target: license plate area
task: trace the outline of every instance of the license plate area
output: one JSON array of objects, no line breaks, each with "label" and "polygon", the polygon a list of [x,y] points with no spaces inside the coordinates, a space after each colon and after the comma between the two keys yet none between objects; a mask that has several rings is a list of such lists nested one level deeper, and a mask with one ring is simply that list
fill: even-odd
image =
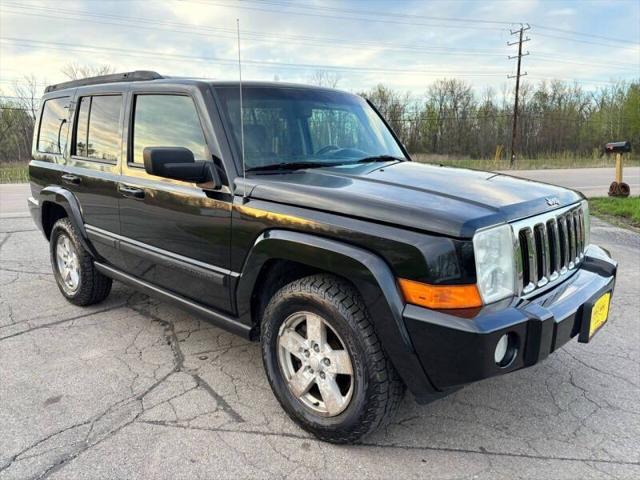
[{"label": "license plate area", "polygon": [[611,296],[611,291],[607,291],[601,295],[594,301],[585,304],[580,334],[578,340],[583,343],[588,343],[593,337],[606,323],[608,319]]}]

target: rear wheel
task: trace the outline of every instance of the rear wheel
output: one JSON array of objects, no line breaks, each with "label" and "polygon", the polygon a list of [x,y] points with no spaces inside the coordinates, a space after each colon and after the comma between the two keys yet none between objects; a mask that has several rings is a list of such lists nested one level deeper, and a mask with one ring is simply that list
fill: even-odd
[{"label": "rear wheel", "polygon": [[68,218],[62,218],[54,224],[50,238],[50,250],[52,267],[57,284],[62,294],[71,302],[77,305],[84,306],[101,302],[109,295],[113,281],[96,270],[91,256],[83,247],[76,229]]},{"label": "rear wheel", "polygon": [[266,307],[262,322],[262,352],[266,372],[273,391],[284,409],[296,423],[322,440],[338,443],[352,443],[378,428],[391,418],[403,396],[404,386],[382,349],[361,298],[351,285],[336,277],[328,275],[314,275],[290,283],[277,292]]}]

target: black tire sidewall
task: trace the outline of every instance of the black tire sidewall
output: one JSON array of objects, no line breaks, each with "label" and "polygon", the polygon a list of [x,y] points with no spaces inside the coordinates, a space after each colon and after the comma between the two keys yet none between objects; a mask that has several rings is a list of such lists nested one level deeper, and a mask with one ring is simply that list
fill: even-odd
[{"label": "black tire sidewall", "polygon": [[[67,218],[57,222],[53,227],[50,238],[50,251],[52,268],[56,282],[62,294],[69,299],[73,299],[81,295],[83,289],[83,285],[86,274],[83,267],[82,257],[84,253],[82,246],[78,242],[73,228]],[[70,292],[65,286],[58,267],[57,260],[56,250],[59,238],[64,235],[69,239],[75,249],[79,264],[79,282],[78,287],[74,292]]]},{"label": "black tire sidewall", "polygon": [[[276,396],[285,411],[305,428],[317,435],[323,431],[333,435],[337,429],[347,432],[358,427],[365,412],[369,385],[369,374],[364,346],[360,343],[350,322],[354,320],[345,315],[331,302],[307,292],[291,292],[278,298],[274,304],[270,304],[265,313],[262,334],[262,352],[264,365],[269,381]],[[304,311],[316,314],[324,318],[342,339],[351,358],[354,375],[354,389],[349,406],[339,415],[332,417],[325,417],[315,414],[306,407],[291,393],[279,364],[277,342],[279,329],[285,319],[294,313]]]}]

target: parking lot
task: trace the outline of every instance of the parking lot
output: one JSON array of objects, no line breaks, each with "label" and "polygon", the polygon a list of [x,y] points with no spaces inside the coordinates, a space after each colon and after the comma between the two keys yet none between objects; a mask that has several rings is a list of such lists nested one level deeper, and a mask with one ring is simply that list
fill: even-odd
[{"label": "parking lot", "polygon": [[592,240],[608,248],[620,263],[618,282],[608,324],[589,346],[572,342],[540,364],[529,369],[475,384],[430,405],[418,406],[408,395],[392,425],[356,446],[335,446],[316,441],[293,424],[280,408],[272,394],[263,371],[258,346],[231,335],[177,309],[158,302],[117,283],[105,303],[84,309],[68,304],[59,293],[51,273],[47,243],[26,214],[4,215],[0,222],[0,478],[232,478],[236,477],[393,478],[640,478],[640,235],[593,220]]}]

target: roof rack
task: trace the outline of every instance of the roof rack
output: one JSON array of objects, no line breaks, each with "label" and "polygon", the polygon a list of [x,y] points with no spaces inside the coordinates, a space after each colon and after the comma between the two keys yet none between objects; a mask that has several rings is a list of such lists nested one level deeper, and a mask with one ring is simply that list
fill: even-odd
[{"label": "roof rack", "polygon": [[140,81],[153,80],[165,78],[157,72],[140,70],[141,71],[136,71],[98,76],[80,79],[47,86],[45,90],[45,93],[53,92],[59,90],[70,88],[107,83],[129,82]]}]

